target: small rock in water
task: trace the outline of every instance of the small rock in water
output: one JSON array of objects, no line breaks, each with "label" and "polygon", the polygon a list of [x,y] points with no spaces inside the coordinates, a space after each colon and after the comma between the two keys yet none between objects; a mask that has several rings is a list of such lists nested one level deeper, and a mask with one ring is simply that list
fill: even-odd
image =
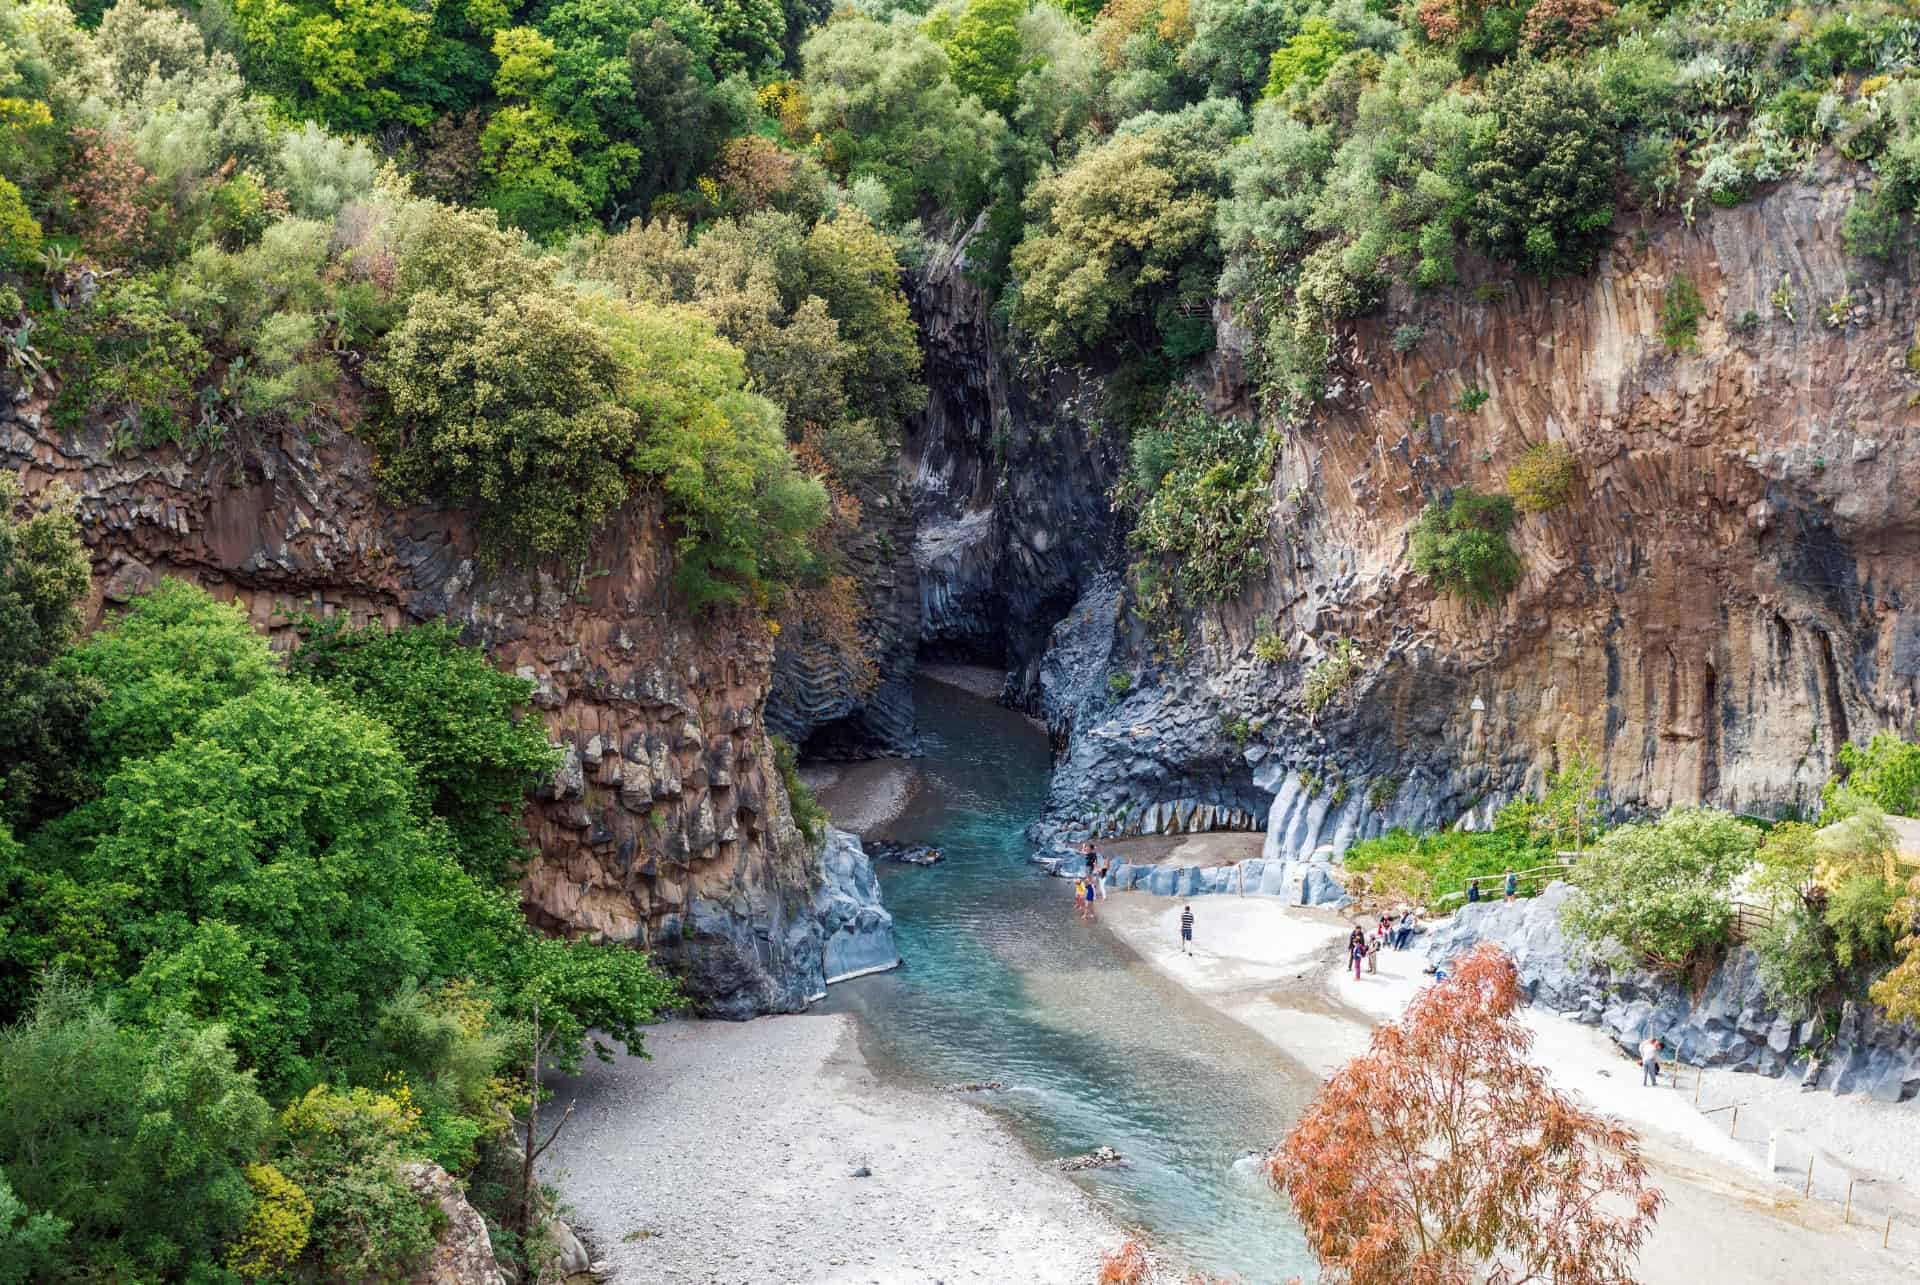
[{"label": "small rock in water", "polygon": [[1116,1150],[1107,1146],[1100,1146],[1085,1154],[1061,1159],[1055,1162],[1057,1167],[1063,1171],[1072,1172],[1096,1169],[1127,1167],[1128,1163]]},{"label": "small rock in water", "polygon": [[996,1080],[990,1081],[956,1083],[948,1086],[947,1091],[951,1093],[967,1093],[997,1091],[1006,1089],[1004,1083]]},{"label": "small rock in water", "polygon": [[904,844],[888,841],[875,841],[864,844],[866,853],[871,859],[926,866],[939,863],[945,859],[938,849],[925,844]]}]

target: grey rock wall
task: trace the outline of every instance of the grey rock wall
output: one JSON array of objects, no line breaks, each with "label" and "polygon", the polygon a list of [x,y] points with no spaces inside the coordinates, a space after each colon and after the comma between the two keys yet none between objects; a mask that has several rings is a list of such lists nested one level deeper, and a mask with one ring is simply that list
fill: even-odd
[{"label": "grey rock wall", "polygon": [[[1822,1031],[1815,1021],[1792,1022],[1771,1011],[1758,975],[1753,951],[1739,948],[1713,974],[1698,995],[1690,995],[1681,983],[1643,970],[1619,971],[1577,960],[1559,924],[1559,912],[1573,890],[1557,882],[1538,897],[1509,903],[1485,902],[1466,907],[1431,929],[1427,955],[1434,963],[1451,959],[1488,940],[1512,953],[1522,984],[1535,1002],[1605,1031],[1629,1053],[1650,1035],[1662,1036],[1683,1062],[1774,1076],[1809,1077],[1810,1061],[1803,1050],[1820,1042]],[[1897,1102],[1920,1093],[1920,1027],[1886,1021],[1866,1005],[1845,1004],[1834,1042],[1808,1083],[1838,1093],[1866,1093],[1881,1101]]]},{"label": "grey rock wall", "polygon": [[822,982],[823,986],[900,965],[901,961],[894,938],[892,915],[883,907],[879,885],[870,860],[856,835],[829,828],[822,855],[824,881],[812,900],[822,939]]}]

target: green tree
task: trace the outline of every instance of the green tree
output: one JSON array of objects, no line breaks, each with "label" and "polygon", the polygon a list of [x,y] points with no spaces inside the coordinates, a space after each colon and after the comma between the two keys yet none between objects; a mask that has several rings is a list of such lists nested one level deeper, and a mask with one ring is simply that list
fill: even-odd
[{"label": "green tree", "polygon": [[830,24],[809,37],[802,50],[809,101],[809,126],[826,137],[832,162],[849,178],[870,175],[886,185],[892,217],[906,219],[931,206],[955,215],[970,215],[987,200],[995,150],[1004,131],[1004,121],[967,97],[952,80],[948,55],[910,15],[900,14],[887,24],[856,15]]},{"label": "green tree", "polygon": [[51,1214],[32,1212],[18,1198],[0,1171],[0,1285],[28,1285],[32,1282],[52,1278],[57,1274],[60,1260],[57,1253],[66,1238],[70,1223]]},{"label": "green tree", "polygon": [[1574,63],[1558,61],[1537,64],[1526,61],[1490,75],[1487,102],[1493,118],[1476,143],[1470,171],[1473,192],[1467,212],[1468,237],[1494,257],[1528,266],[1543,276],[1586,270],[1607,240],[1614,213],[1613,196],[1618,148],[1615,131],[1592,83]]},{"label": "green tree", "polygon": [[1291,40],[1273,52],[1269,65],[1269,74],[1263,94],[1265,98],[1279,98],[1294,90],[1304,93],[1318,87],[1333,66],[1351,47],[1352,39],[1348,34],[1333,27],[1323,18],[1315,16],[1306,20]]},{"label": "green tree", "polygon": [[844,370],[844,387],[850,415],[871,418],[889,428],[925,406],[926,390],[919,380],[922,359],[918,331],[907,302],[901,267],[888,240],[856,209],[844,206],[832,220],[819,223],[810,231],[800,252],[802,291],[821,300],[849,349]]},{"label": "green tree", "polygon": [[1028,199],[1029,219],[1026,235],[1013,252],[1012,263],[1019,280],[1013,319],[1050,353],[1066,357],[1122,334],[1144,348],[1157,342],[1161,323],[1179,316],[1180,307],[1201,307],[1211,292],[1216,262],[1211,246],[1216,197],[1210,187],[1193,181],[1192,163],[1178,155],[1187,148],[1168,130],[1123,134],[1082,151],[1069,168],[1036,183]]},{"label": "green tree", "polygon": [[0,470],[0,823],[32,824],[84,796],[89,786],[81,769],[80,729],[100,690],[89,678],[52,666],[53,658],[70,642],[78,622],[77,608],[89,586],[89,561],[79,537],[72,496],[62,488],[52,488],[39,498],[40,511],[20,520],[14,516],[22,494],[13,474]]},{"label": "green tree", "polygon": [[1682,970],[1728,944],[1733,920],[1732,883],[1750,865],[1759,842],[1759,831],[1721,810],[1675,809],[1653,822],[1621,826],[1608,833],[1568,874],[1576,893],[1561,910],[1564,927],[1587,951],[1622,967],[1640,963],[1667,970]]},{"label": "green tree", "polygon": [[53,1212],[70,1226],[61,1257],[113,1279],[183,1279],[194,1266],[216,1261],[221,1244],[241,1227],[253,1201],[242,1170],[267,1140],[272,1117],[249,1072],[239,1071],[218,1027],[198,1029],[175,1019],[146,1032],[119,1025],[74,982],[54,974],[46,979],[29,1016],[0,1033],[0,1095],[8,1104],[0,1116],[0,1174],[26,1208]]},{"label": "green tree", "polygon": [[1518,583],[1523,567],[1518,554],[1512,548],[1506,535],[1515,523],[1514,505],[1506,496],[1485,496],[1469,487],[1460,487],[1445,500],[1433,500],[1423,509],[1410,534],[1410,555],[1413,568],[1441,588],[1484,605],[1498,600]]},{"label": "green tree", "polygon": [[628,42],[628,62],[634,94],[647,108],[646,125],[634,135],[642,153],[632,204],[639,206],[662,194],[680,190],[711,165],[724,139],[745,129],[752,115],[752,95],[740,77],[717,83],[689,46],[662,19],[656,19],[647,29],[633,33]]},{"label": "green tree", "polygon": [[292,672],[314,678],[335,698],[386,725],[403,757],[412,765],[417,791],[416,816],[441,818],[453,837],[463,869],[485,884],[502,883],[517,878],[524,853],[516,825],[529,790],[558,765],[540,718],[514,714],[532,693],[532,683],[492,668],[482,650],[462,645],[457,628],[442,620],[390,631],[376,624],[354,629],[343,615],[323,620],[309,618],[301,624],[301,646],[291,661]]},{"label": "green tree", "polygon": [[938,9],[926,20],[925,29],[947,53],[955,86],[985,107],[1010,121],[1019,105],[1017,83],[1023,71],[1020,21],[1028,8],[1027,0],[965,0],[964,4]]},{"label": "green tree", "polygon": [[1840,745],[1838,753],[1840,773],[1823,788],[1823,809],[1837,817],[1857,805],[1844,796],[1869,801],[1885,813],[1901,816],[1920,815],[1920,744],[1906,741],[1893,733],[1876,733],[1865,747],[1852,743]]},{"label": "green tree", "polygon": [[1312,7],[1297,0],[1193,0],[1194,36],[1180,53],[1180,66],[1189,74],[1205,81],[1213,94],[1228,97],[1252,97],[1269,76],[1269,57],[1295,35],[1303,17]]},{"label": "green tree", "polygon": [[94,751],[96,768],[104,776],[128,760],[159,753],[193,731],[197,719],[208,710],[270,684],[280,672],[271,651],[238,607],[214,603],[203,590],[169,578],[143,597],[112,627],[94,635],[73,652],[66,665],[104,690],[105,694],[87,720],[86,732]]}]

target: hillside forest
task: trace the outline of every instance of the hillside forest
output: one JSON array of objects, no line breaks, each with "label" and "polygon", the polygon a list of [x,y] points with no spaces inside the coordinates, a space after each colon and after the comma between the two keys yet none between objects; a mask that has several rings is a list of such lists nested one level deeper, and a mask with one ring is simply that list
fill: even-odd
[{"label": "hillside forest", "polygon": [[[466,509],[494,566],[580,565],[601,527],[637,496],[659,505],[681,603],[774,634],[801,624],[858,658],[861,591],[843,548],[927,396],[910,283],[935,258],[962,258],[1023,364],[1110,374],[1130,465],[1113,496],[1159,592],[1190,604],[1231,599],[1263,568],[1275,446],[1349,377],[1340,328],[1410,292],[1588,272],[1626,219],[1731,206],[1837,158],[1872,173],[1841,229],[1858,257],[1906,256],[1920,199],[1920,16],[1892,0],[1532,0],[943,0],[528,0],[0,0],[0,349],[20,406],[60,431],[103,431],[126,460],[160,448],[208,456],[266,434],[363,439],[390,502]],[[417,1161],[462,1177],[508,1259],[537,1262],[539,1223],[514,1180],[513,1135],[537,1090],[523,1072],[536,1045],[569,1066],[607,1040],[631,1046],[677,996],[642,954],[536,936],[516,905],[520,808],[555,761],[527,692],[442,624],[393,631],[308,619],[290,659],[200,589],[168,581],[84,636],[89,563],[68,498],[0,482],[0,1175],[0,1280],[392,1280],[411,1270],[436,1229],[403,1175]],[[1912,1013],[1920,964],[1889,928],[1900,892],[1868,802],[1852,845],[1821,847],[1795,829],[1766,836],[1784,887],[1831,866],[1841,901],[1804,905],[1778,943],[1777,987],[1809,1010],[1856,982]],[[1543,446],[1494,495],[1459,489],[1409,532],[1415,569],[1473,602],[1495,601],[1519,578],[1506,530],[1565,498],[1569,463]],[[1723,931],[1724,878],[1763,843],[1704,821],[1697,835],[1612,840],[1622,887],[1699,840],[1727,861],[1675,875],[1673,898],[1598,930],[1679,965]],[[1254,417],[1218,418],[1181,384],[1227,318],[1249,334]],[[1661,316],[1668,346],[1690,344],[1701,300],[1676,281]],[[1885,746],[1875,754],[1890,811],[1911,811],[1911,759]],[[1360,664],[1339,651],[1312,680],[1330,701]],[[1713,914],[1661,938],[1698,892]]]}]

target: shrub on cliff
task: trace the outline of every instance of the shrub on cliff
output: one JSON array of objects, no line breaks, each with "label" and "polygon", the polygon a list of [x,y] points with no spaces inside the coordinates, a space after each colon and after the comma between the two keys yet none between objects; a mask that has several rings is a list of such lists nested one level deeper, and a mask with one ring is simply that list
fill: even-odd
[{"label": "shrub on cliff", "polygon": [[1410,534],[1410,555],[1414,568],[1442,589],[1488,605],[1509,592],[1519,581],[1523,564],[1506,537],[1515,522],[1515,504],[1505,496],[1486,496],[1469,487],[1458,488],[1445,500],[1432,500],[1422,511]]},{"label": "shrub on cliff", "polygon": [[1508,489],[1518,510],[1527,513],[1542,513],[1552,511],[1565,503],[1571,492],[1573,473],[1573,454],[1563,443],[1543,442],[1528,448],[1507,474]]},{"label": "shrub on cliff", "polygon": [[695,606],[765,596],[770,585],[794,578],[811,564],[804,538],[825,512],[820,485],[797,473],[784,442],[777,408],[748,391],[741,352],[717,337],[710,322],[689,310],[578,294],[550,282],[556,263],[529,257],[522,238],[498,231],[487,216],[437,209],[401,261],[400,286],[407,309],[370,373],[388,394],[388,409],[374,431],[388,487],[400,497],[435,497],[477,507],[485,556],[523,562],[578,554],[645,481],[661,491],[676,538],[676,582]]},{"label": "shrub on cliff", "polygon": [[1751,864],[1761,836],[1758,829],[1714,808],[1675,809],[1655,821],[1617,827],[1601,840],[1568,874],[1576,892],[1562,910],[1562,924],[1584,951],[1619,966],[1645,965],[1664,970],[1682,970],[1709,957],[1730,942],[1733,916],[1732,883]]},{"label": "shrub on cliff", "polygon": [[1191,390],[1181,389],[1169,394],[1160,416],[1134,433],[1129,471],[1115,497],[1137,506],[1138,517],[1128,540],[1138,548],[1171,560],[1186,590],[1210,602],[1233,597],[1268,564],[1265,550],[1273,444],[1268,433],[1251,419],[1214,417]]}]

